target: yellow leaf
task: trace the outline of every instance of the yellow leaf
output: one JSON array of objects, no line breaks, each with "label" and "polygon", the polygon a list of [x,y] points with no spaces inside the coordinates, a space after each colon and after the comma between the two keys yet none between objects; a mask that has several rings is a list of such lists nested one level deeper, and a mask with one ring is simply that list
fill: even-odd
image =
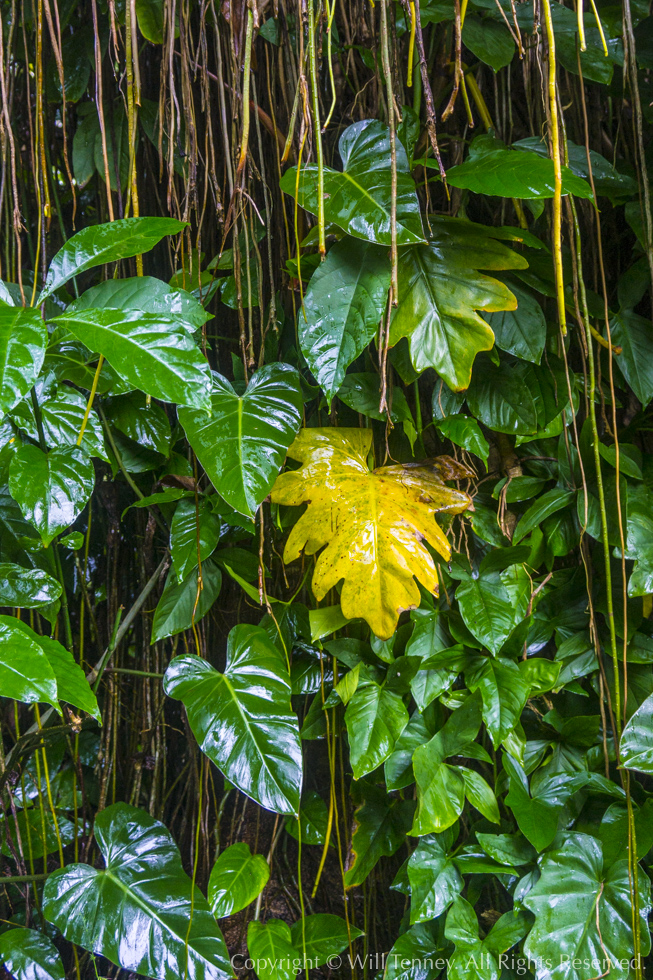
[{"label": "yellow leaf", "polygon": [[419,606],[420,594],[415,579],[431,592],[436,594],[438,582],[435,564],[423,541],[427,542],[448,561],[451,547],[433,516],[436,512],[461,513],[472,503],[467,493],[446,486],[443,481],[470,477],[470,470],[445,456],[420,464],[385,466],[370,471],[367,460],[372,444],[372,431],[367,429],[317,428],[301,430],[287,454],[303,464],[300,469],[283,473],[277,479],[271,493],[272,502],[288,505],[309,504],[289,535],[283,556],[286,563],[298,558],[303,549],[309,556],[324,548],[316,564],[311,588],[319,601],[342,579],[341,610],[347,618],[364,617],[376,635],[385,640],[393,634],[401,611]]}]

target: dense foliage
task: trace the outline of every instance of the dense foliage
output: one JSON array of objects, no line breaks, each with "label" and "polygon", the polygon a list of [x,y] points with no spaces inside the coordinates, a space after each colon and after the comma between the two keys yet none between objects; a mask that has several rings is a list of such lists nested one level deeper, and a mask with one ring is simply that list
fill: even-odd
[{"label": "dense foliage", "polygon": [[650,954],[651,871],[653,867],[653,378],[651,158],[653,22],[648,2],[460,0],[272,0],[0,0],[0,706],[0,962],[15,980],[59,980],[137,974],[158,980],[337,976],[394,980],[624,980],[643,977]]}]

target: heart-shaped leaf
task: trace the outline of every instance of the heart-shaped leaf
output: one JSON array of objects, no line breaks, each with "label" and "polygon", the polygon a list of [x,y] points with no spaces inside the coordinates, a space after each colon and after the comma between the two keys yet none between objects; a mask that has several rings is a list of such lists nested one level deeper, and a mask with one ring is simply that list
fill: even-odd
[{"label": "heart-shaped leaf", "polygon": [[414,924],[436,918],[446,910],[461,892],[464,882],[455,865],[448,856],[445,848],[436,835],[429,835],[420,840],[418,846],[409,859],[408,864],[408,877],[411,889],[410,924]]},{"label": "heart-shaped leaf", "polygon": [[94,267],[147,252],[163,238],[181,231],[186,224],[175,219],[159,217],[135,217],[87,227],[76,234],[57,252],[50,265],[44,287],[38,299],[37,306],[41,305],[45,299],[72,277]]},{"label": "heart-shaped leaf", "polygon": [[10,698],[26,703],[42,702],[51,704],[61,714],[57,699],[57,682],[54,670],[40,645],[33,640],[7,617],[2,617],[0,624],[0,692],[3,697]]},{"label": "heart-shaped leaf", "polygon": [[54,538],[74,522],[90,498],[94,485],[95,475],[92,463],[84,451],[76,447],[53,450],[46,454],[35,446],[25,445],[14,456],[10,469],[9,484],[10,492],[19,505],[24,516],[38,531],[46,548]]},{"label": "heart-shaped leaf", "polygon": [[16,564],[10,563],[0,563],[0,605],[6,607],[29,608],[36,608],[54,602],[61,596],[62,590],[61,584],[46,572],[39,569],[26,569]]},{"label": "heart-shaped leaf", "polygon": [[199,622],[209,610],[219,595],[222,582],[222,572],[213,560],[209,559],[202,564],[202,576],[201,587],[198,594],[198,565],[194,567],[185,579],[181,580],[171,571],[166,581],[165,587],[155,611],[152,627],[151,643],[191,628],[192,624]]},{"label": "heart-shaped leaf", "polygon": [[291,532],[284,551],[284,561],[291,562],[304,550],[309,556],[327,546],[317,561],[312,582],[313,593],[320,600],[344,578],[341,596],[342,613],[348,618],[365,617],[375,635],[386,640],[393,634],[400,612],[420,605],[420,595],[415,578],[429,591],[437,592],[438,582],[434,561],[422,542],[424,539],[443,556],[450,557],[449,542],[432,517],[436,512],[460,513],[470,504],[467,494],[447,487],[443,480],[461,478],[469,471],[445,458],[430,465],[408,468],[393,466],[370,470],[366,461],[373,441],[370,429],[318,428],[301,430],[288,455],[304,464],[300,469],[279,475],[271,494],[272,502],[289,505],[310,504]]},{"label": "heart-shaped leaf", "polygon": [[87,290],[67,308],[69,313],[89,309],[105,309],[138,310],[145,313],[157,314],[180,319],[195,327],[200,327],[211,317],[192,294],[182,289],[175,289],[161,280],[147,276],[120,279],[109,279]]},{"label": "heart-shaped leaf", "polygon": [[132,386],[160,400],[206,410],[209,404],[210,372],[208,364],[197,346],[183,321],[157,314],[142,313],[137,310],[122,311],[107,309],[93,309],[67,313],[54,319],[53,323],[68,330],[89,349],[103,355],[118,374]]},{"label": "heart-shaped leaf", "polygon": [[214,374],[210,415],[186,408],[180,410],[179,417],[191,445],[215,488],[225,501],[239,513],[251,517],[268,494],[301,423],[303,404],[299,375],[295,369],[286,364],[271,364],[254,373],[244,394],[238,395],[230,383],[222,376]]},{"label": "heart-shaped leaf", "polygon": [[345,714],[345,721],[349,738],[351,762],[356,779],[374,770],[385,761],[391,753],[397,740],[408,723],[409,715],[400,695],[375,682],[358,688],[349,702]]},{"label": "heart-shaped leaf", "polygon": [[74,864],[51,873],[44,887],[44,914],[70,941],[102,956],[123,969],[162,980],[178,980],[186,974],[196,980],[221,980],[233,976],[225,944],[207,901],[184,872],[179,852],[168,830],[145,812],[127,804],[117,803],[97,814],[94,826],[95,836],[105,861],[105,869],[101,870],[85,864]]},{"label": "heart-shaped leaf", "polygon": [[278,813],[298,813],[302,778],[302,762],[298,723],[290,703],[291,684],[284,657],[262,628],[239,624],[229,632],[226,672],[220,673],[204,660],[194,656],[182,656],[173,659],[165,675],[164,687],[167,694],[184,702],[191,727],[202,749],[232,783],[262,806]]},{"label": "heart-shaped leaf", "polygon": [[8,972],[17,980],[64,980],[65,971],[58,951],[50,939],[42,933],[32,929],[16,928],[7,931],[0,935],[0,962]]},{"label": "heart-shaped leaf", "polygon": [[0,305],[0,418],[7,412],[14,408],[29,391],[37,379],[43,363],[47,341],[47,330],[38,310]]},{"label": "heart-shaped leaf", "polygon": [[211,872],[208,885],[208,899],[215,917],[220,918],[232,915],[243,909],[259,896],[269,879],[270,870],[267,862],[263,856],[258,854],[252,855],[249,847],[246,843],[238,842],[225,849],[218,857]]},{"label": "heart-shaped leaf", "polygon": [[199,561],[204,562],[212,553],[219,542],[221,526],[220,518],[214,513],[208,500],[200,500],[197,505],[194,499],[181,499],[176,507],[170,529],[170,546],[173,561],[177,575],[182,580],[187,577]]}]

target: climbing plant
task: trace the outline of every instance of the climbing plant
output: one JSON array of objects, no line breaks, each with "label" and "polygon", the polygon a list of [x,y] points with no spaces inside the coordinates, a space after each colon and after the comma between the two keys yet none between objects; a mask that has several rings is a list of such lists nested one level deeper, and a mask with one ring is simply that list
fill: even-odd
[{"label": "climbing plant", "polygon": [[646,0],[467,0],[221,0],[0,0],[0,965],[17,980],[111,977],[408,980],[642,980],[652,962],[649,922],[653,860],[653,224],[650,199],[653,20]]}]

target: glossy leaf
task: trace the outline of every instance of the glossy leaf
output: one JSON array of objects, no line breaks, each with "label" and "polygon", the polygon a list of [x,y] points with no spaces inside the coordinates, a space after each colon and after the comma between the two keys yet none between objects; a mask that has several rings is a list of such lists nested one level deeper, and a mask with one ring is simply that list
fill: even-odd
[{"label": "glossy leaf", "polygon": [[481,61],[493,68],[495,72],[510,64],[515,52],[515,46],[509,30],[503,23],[499,23],[487,18],[482,19],[473,15],[465,17],[462,35],[463,44]]},{"label": "glossy leaf", "polygon": [[197,507],[194,499],[181,499],[177,505],[170,528],[170,546],[173,561],[177,575],[182,580],[187,577],[199,561],[204,562],[213,552],[219,542],[221,526],[220,518],[215,514],[207,500],[199,500]]},{"label": "glossy leaf", "polygon": [[46,935],[33,929],[21,928],[8,929],[0,935],[0,963],[15,980],[64,980],[65,972],[58,950]]},{"label": "glossy leaf", "polygon": [[510,434],[535,436],[538,426],[538,411],[528,376],[525,372],[526,365],[518,364],[511,365],[502,361],[499,366],[486,362],[478,365],[467,393],[468,404],[473,414],[491,430]]},{"label": "glossy leaf", "polygon": [[449,962],[448,976],[453,980],[498,980],[500,973],[500,956],[522,939],[528,930],[528,917],[523,913],[507,912],[497,920],[484,940],[480,938],[476,912],[466,899],[459,897],[448,913],[445,926],[445,936],[456,946]]},{"label": "glossy leaf", "polygon": [[620,764],[626,768],[650,774],[653,773],[653,695],[650,695],[630,718],[622,733],[620,744]]},{"label": "glossy leaf", "polygon": [[450,553],[448,541],[432,517],[436,512],[460,513],[470,504],[466,493],[448,488],[443,481],[465,476],[467,471],[445,458],[431,465],[407,469],[401,466],[382,467],[370,472],[367,462],[372,436],[370,429],[303,429],[289,450],[289,456],[303,463],[302,468],[279,476],[270,495],[273,502],[295,506],[308,501],[308,508],[294,526],[284,549],[284,561],[291,562],[303,551],[310,556],[326,545],[316,564],[311,587],[319,600],[342,579],[341,606],[346,618],[364,617],[377,637],[385,640],[393,634],[400,611],[418,606],[420,599],[415,577],[431,592],[437,591],[437,575],[432,558],[422,543],[422,538],[447,559]]},{"label": "glossy leaf", "polygon": [[172,573],[168,577],[162,594],[156,608],[152,625],[151,643],[191,628],[193,622],[198,623],[209,610],[219,595],[222,583],[222,574],[220,569],[211,558],[202,564],[202,578],[198,596],[198,565],[182,580]]},{"label": "glossy leaf", "polygon": [[279,813],[298,813],[302,777],[302,761],[297,719],[290,705],[290,681],[284,657],[262,628],[240,625],[232,629],[229,635],[226,671],[221,674],[199,657],[185,656],[174,658],[165,675],[164,686],[167,694],[184,702],[192,729],[202,749],[232,783],[262,806]]},{"label": "glossy leaf", "polygon": [[396,940],[388,955],[385,976],[385,980],[437,980],[446,964],[444,945],[439,945],[436,926],[432,923],[420,923],[411,927]]},{"label": "glossy leaf", "polygon": [[653,367],[650,356],[651,342],[653,338],[653,323],[631,310],[623,310],[611,322],[611,335],[612,343],[621,347],[618,364],[626,380],[644,407],[648,405],[653,397]]},{"label": "glossy leaf", "polygon": [[483,719],[492,739],[495,748],[505,740],[519,722],[522,711],[531,692],[531,684],[524,677],[515,663],[504,658],[484,658],[465,673],[465,679],[470,692],[480,691],[483,704]]},{"label": "glossy leaf", "polygon": [[358,688],[349,702],[345,714],[345,721],[349,738],[350,758],[354,773],[354,778],[358,778],[374,770],[388,758],[409,720],[408,712],[401,698],[397,693],[377,684],[369,684]]},{"label": "glossy leaf", "polygon": [[238,395],[230,383],[220,375],[214,374],[209,417],[204,412],[182,409],[179,416],[190,443],[213,484],[225,501],[239,513],[251,518],[269,492],[301,423],[303,400],[297,371],[286,364],[274,364],[259,369],[252,377],[244,395]]},{"label": "glossy leaf", "polygon": [[208,885],[208,900],[215,918],[222,918],[233,914],[244,908],[257,898],[268,882],[270,874],[268,863],[261,854],[252,855],[247,843],[239,842],[226,848],[218,857],[211,872]]},{"label": "glossy leaf", "polygon": [[408,877],[411,889],[411,899],[410,920],[411,924],[427,921],[438,917],[454,902],[462,890],[464,882],[455,865],[448,856],[445,848],[436,835],[420,838],[419,844],[408,861]]},{"label": "glossy leaf", "polygon": [[[76,446],[87,406],[87,400],[83,394],[66,385],[59,385],[50,396],[39,402],[43,435],[48,448],[60,448],[64,446]],[[101,422],[95,410],[91,410],[86,422],[81,448],[89,455],[108,460],[104,440]],[[40,439],[31,399],[26,399],[12,411],[11,416],[16,425],[36,442]]]},{"label": "glossy leaf", "polygon": [[29,608],[36,608],[55,602],[60,596],[62,592],[61,584],[48,574],[40,569],[26,569],[16,564],[10,563],[0,563],[0,605],[6,607]]},{"label": "glossy leaf", "polygon": [[345,237],[330,249],[324,262],[320,264],[312,276],[305,294],[303,308],[298,313],[298,333],[301,348],[312,374],[324,391],[329,405],[343,382],[347,368],[362,352],[377,332],[385,306],[390,280],[390,264],[386,252],[382,247]]},{"label": "glossy leaf", "polygon": [[352,838],[350,863],[345,875],[345,884],[347,888],[362,884],[380,859],[384,856],[390,856],[396,852],[404,841],[409,830],[414,806],[412,801],[403,801],[389,798],[384,791],[374,787],[368,787],[365,791],[367,797],[361,806],[356,810],[355,817],[356,826]]},{"label": "glossy leaf", "polygon": [[163,238],[181,231],[186,225],[176,219],[157,217],[139,217],[123,219],[100,225],[92,225],[83,229],[67,241],[51,261],[44,287],[36,304],[41,305],[45,299],[71,278],[86,270],[104,264],[147,252]]},{"label": "glossy leaf", "polygon": [[68,312],[77,312],[89,309],[101,309],[138,310],[144,313],[159,314],[181,320],[196,328],[200,327],[211,317],[192,294],[182,289],[174,289],[161,280],[147,276],[120,279],[110,279],[87,290],[68,307]]},{"label": "glossy leaf", "polygon": [[91,350],[103,355],[119,375],[133,387],[161,400],[206,410],[209,404],[210,378],[209,366],[182,321],[159,314],[142,313],[136,310],[122,311],[107,309],[92,309],[67,313],[54,319],[54,323],[68,330]]},{"label": "glossy leaf", "polygon": [[176,980],[185,973],[196,980],[219,980],[232,976],[226,946],[206,900],[184,872],[179,852],[168,830],[145,812],[127,804],[117,803],[97,814],[94,825],[95,835],[105,862],[103,871],[86,864],[74,864],[53,872],[47,880],[43,893],[45,915],[70,941],[102,956],[123,969],[165,980]]},{"label": "glossy leaf", "polygon": [[24,516],[39,532],[43,543],[46,548],[58,534],[69,527],[81,513],[91,496],[95,480],[94,468],[89,458],[83,450],[76,447],[52,450],[46,454],[33,445],[24,445],[13,458],[10,469],[9,486],[12,495],[19,505]]},{"label": "glossy leaf", "polygon": [[148,406],[146,397],[140,392],[132,392],[110,400],[106,406],[105,411],[108,422],[127,438],[152,451],[167,457],[170,453],[171,427],[168,417],[161,407],[152,402]]},{"label": "glossy leaf", "polygon": [[517,309],[485,314],[486,318],[495,335],[495,342],[497,347],[522,359],[538,364],[540,363],[547,337],[547,325],[542,307],[531,290],[520,283],[509,282],[509,287],[517,301]]},{"label": "glossy leaf", "polygon": [[462,414],[450,416],[439,421],[437,427],[442,436],[455,444],[476,455],[487,465],[489,450],[489,445],[475,419]]},{"label": "glossy leaf", "polygon": [[463,620],[473,635],[485,645],[494,655],[498,654],[501,648],[514,629],[526,615],[531,592],[529,578],[522,566],[514,566],[504,571],[482,574],[476,579],[470,578],[459,585],[456,595]]},{"label": "glossy leaf", "polygon": [[[535,922],[524,946],[524,952],[532,961],[551,959],[553,965],[548,975],[556,980],[587,980],[595,974],[592,961],[603,963],[609,958],[610,976],[624,979],[631,974],[628,963],[633,954],[632,916],[631,895],[627,860],[619,860],[609,868],[604,867],[601,843],[587,834],[569,833],[561,836],[555,847],[542,857],[540,878],[521,901],[535,916]],[[647,911],[650,904],[650,881],[640,870],[638,881],[641,924],[641,952],[645,956],[650,948],[650,935],[647,923]]]},{"label": "glossy leaf", "polygon": [[509,249],[478,226],[458,220],[439,218],[431,221],[433,235],[431,243],[402,250],[399,257],[399,304],[394,313],[390,329],[390,344],[394,345],[403,337],[408,337],[412,362],[418,372],[432,366],[454,391],[468,388],[475,356],[481,351],[491,350],[495,335],[477,310],[488,312],[517,309],[517,299],[504,284],[477,271],[481,269],[497,270],[525,268],[527,264],[520,254]]},{"label": "glossy leaf", "polygon": [[548,517],[569,505],[574,500],[574,492],[560,488],[555,488],[539,496],[520,519],[513,536],[513,543],[517,544]]},{"label": "glossy leaf", "polygon": [[17,405],[33,386],[40,372],[43,363],[47,341],[47,330],[38,310],[0,305],[0,418]]},{"label": "glossy leaf", "polygon": [[57,682],[54,670],[40,645],[32,639],[7,617],[2,617],[0,624],[0,692],[2,696],[26,703],[44,702],[50,704],[61,714],[57,699]]},{"label": "glossy leaf", "polygon": [[302,956],[305,947],[307,962],[310,962],[312,968],[318,968],[328,963],[330,957],[335,957],[350,945],[356,938],[364,934],[360,929],[352,925],[348,926],[347,922],[339,916],[326,913],[317,913],[305,917],[304,922],[300,919],[291,928],[291,936],[294,947]]},{"label": "glossy leaf", "polygon": [[[327,223],[336,225],[353,237],[387,246],[391,244],[392,176],[390,160],[390,142],[388,126],[374,120],[362,120],[346,128],[339,139],[339,148],[343,166],[342,172],[324,166],[324,215]],[[424,240],[418,201],[405,152],[401,144],[397,142],[397,181],[396,204],[397,244],[404,245]],[[301,168],[298,199],[299,206],[317,215],[317,165],[309,164]],[[285,171],[281,181],[281,189],[294,197],[296,189],[296,167]]]},{"label": "glossy leaf", "polygon": [[286,922],[280,919],[271,919],[264,923],[254,920],[249,923],[247,933],[247,942],[248,950],[259,980],[293,980],[303,963],[303,955],[293,946],[290,928]]},{"label": "glossy leaf", "polygon": [[296,839],[299,839],[299,827],[301,827],[301,837],[302,843],[314,845],[323,845],[326,838],[329,817],[327,807],[321,796],[316,791],[310,791],[303,796],[300,809],[299,821],[293,816],[288,817],[285,824],[286,832]]}]

